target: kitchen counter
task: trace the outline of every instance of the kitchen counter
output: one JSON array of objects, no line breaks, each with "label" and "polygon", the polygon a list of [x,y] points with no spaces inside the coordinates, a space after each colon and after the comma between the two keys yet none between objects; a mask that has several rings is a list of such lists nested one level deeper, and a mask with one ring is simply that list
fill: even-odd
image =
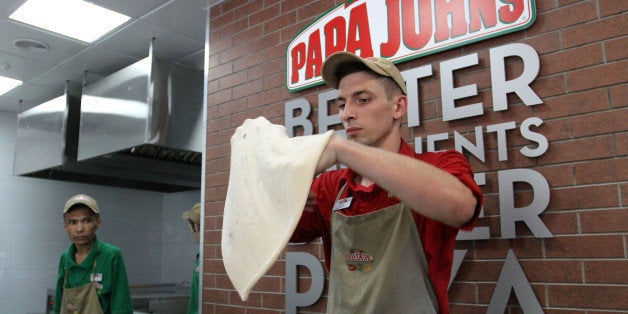
[{"label": "kitchen counter", "polygon": [[131,297],[133,304],[134,313],[167,313],[169,314],[186,313],[190,290],[189,284],[159,283],[151,284],[131,285]]}]

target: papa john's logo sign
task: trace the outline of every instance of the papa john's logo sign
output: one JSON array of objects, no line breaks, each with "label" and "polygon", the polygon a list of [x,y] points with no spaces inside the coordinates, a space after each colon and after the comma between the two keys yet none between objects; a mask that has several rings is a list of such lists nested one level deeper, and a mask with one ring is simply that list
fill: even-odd
[{"label": "papa john's logo sign", "polygon": [[291,91],[302,90],[322,83],[321,72],[322,63],[327,56],[338,51],[349,51],[365,57],[377,56],[387,58],[397,63],[524,29],[532,25],[536,17],[534,0],[462,0],[458,1],[428,0],[359,0],[346,1],[325,13],[299,33],[290,43],[287,48],[287,88]]}]

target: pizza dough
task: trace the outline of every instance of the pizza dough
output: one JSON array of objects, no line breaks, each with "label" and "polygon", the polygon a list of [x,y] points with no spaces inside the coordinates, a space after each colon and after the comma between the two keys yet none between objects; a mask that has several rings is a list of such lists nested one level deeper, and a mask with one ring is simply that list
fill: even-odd
[{"label": "pizza dough", "polygon": [[317,163],[333,131],[329,131],[324,134],[288,138],[284,126],[272,124],[262,116],[255,119],[247,119],[235,132],[231,139],[231,155],[230,174],[224,211],[221,248],[223,261],[227,274],[243,301],[246,301],[251,290],[258,280],[268,271],[288,242],[298,223],[314,176]]}]

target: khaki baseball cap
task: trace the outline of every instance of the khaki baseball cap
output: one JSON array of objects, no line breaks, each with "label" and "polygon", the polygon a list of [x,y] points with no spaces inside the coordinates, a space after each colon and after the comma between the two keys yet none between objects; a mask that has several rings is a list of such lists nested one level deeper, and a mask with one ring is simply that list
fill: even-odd
[{"label": "khaki baseball cap", "polygon": [[96,201],[91,197],[87,195],[83,194],[79,194],[72,197],[66,201],[63,212],[64,214],[68,212],[68,210],[74,206],[79,204],[83,205],[87,207],[93,212],[97,214],[99,214],[99,209]]},{"label": "khaki baseball cap", "polygon": [[189,210],[182,213],[182,219],[190,220],[198,224],[200,224],[201,219],[200,218],[200,203],[198,203],[195,205]]},{"label": "khaki baseball cap", "polygon": [[404,95],[407,95],[407,90],[405,81],[396,66],[389,60],[385,58],[381,58],[373,57],[363,58],[352,53],[342,51],[331,54],[325,61],[322,66],[322,78],[328,85],[336,89],[338,89],[340,79],[338,76],[337,69],[343,64],[358,62],[363,64],[376,73],[383,76],[389,77],[394,80],[401,89]]}]

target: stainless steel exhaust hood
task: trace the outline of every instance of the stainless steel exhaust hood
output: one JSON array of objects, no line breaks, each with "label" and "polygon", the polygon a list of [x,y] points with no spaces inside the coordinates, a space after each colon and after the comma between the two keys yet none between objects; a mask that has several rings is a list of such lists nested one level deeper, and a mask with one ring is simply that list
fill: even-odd
[{"label": "stainless steel exhaust hood", "polygon": [[18,115],[18,140],[14,172],[19,175],[165,192],[174,192],[201,188],[201,178],[203,103],[203,73],[153,57],[152,52],[150,56],[83,88],[80,99],[68,92],[61,99],[51,104],[45,103]]},{"label": "stainless steel exhaust hood", "polygon": [[55,98],[18,114],[14,166],[14,175],[47,176],[43,172],[47,169],[59,169],[63,164],[76,159],[78,127],[72,127],[72,121],[78,121],[80,111],[80,87],[71,89],[67,83],[64,95]]}]

